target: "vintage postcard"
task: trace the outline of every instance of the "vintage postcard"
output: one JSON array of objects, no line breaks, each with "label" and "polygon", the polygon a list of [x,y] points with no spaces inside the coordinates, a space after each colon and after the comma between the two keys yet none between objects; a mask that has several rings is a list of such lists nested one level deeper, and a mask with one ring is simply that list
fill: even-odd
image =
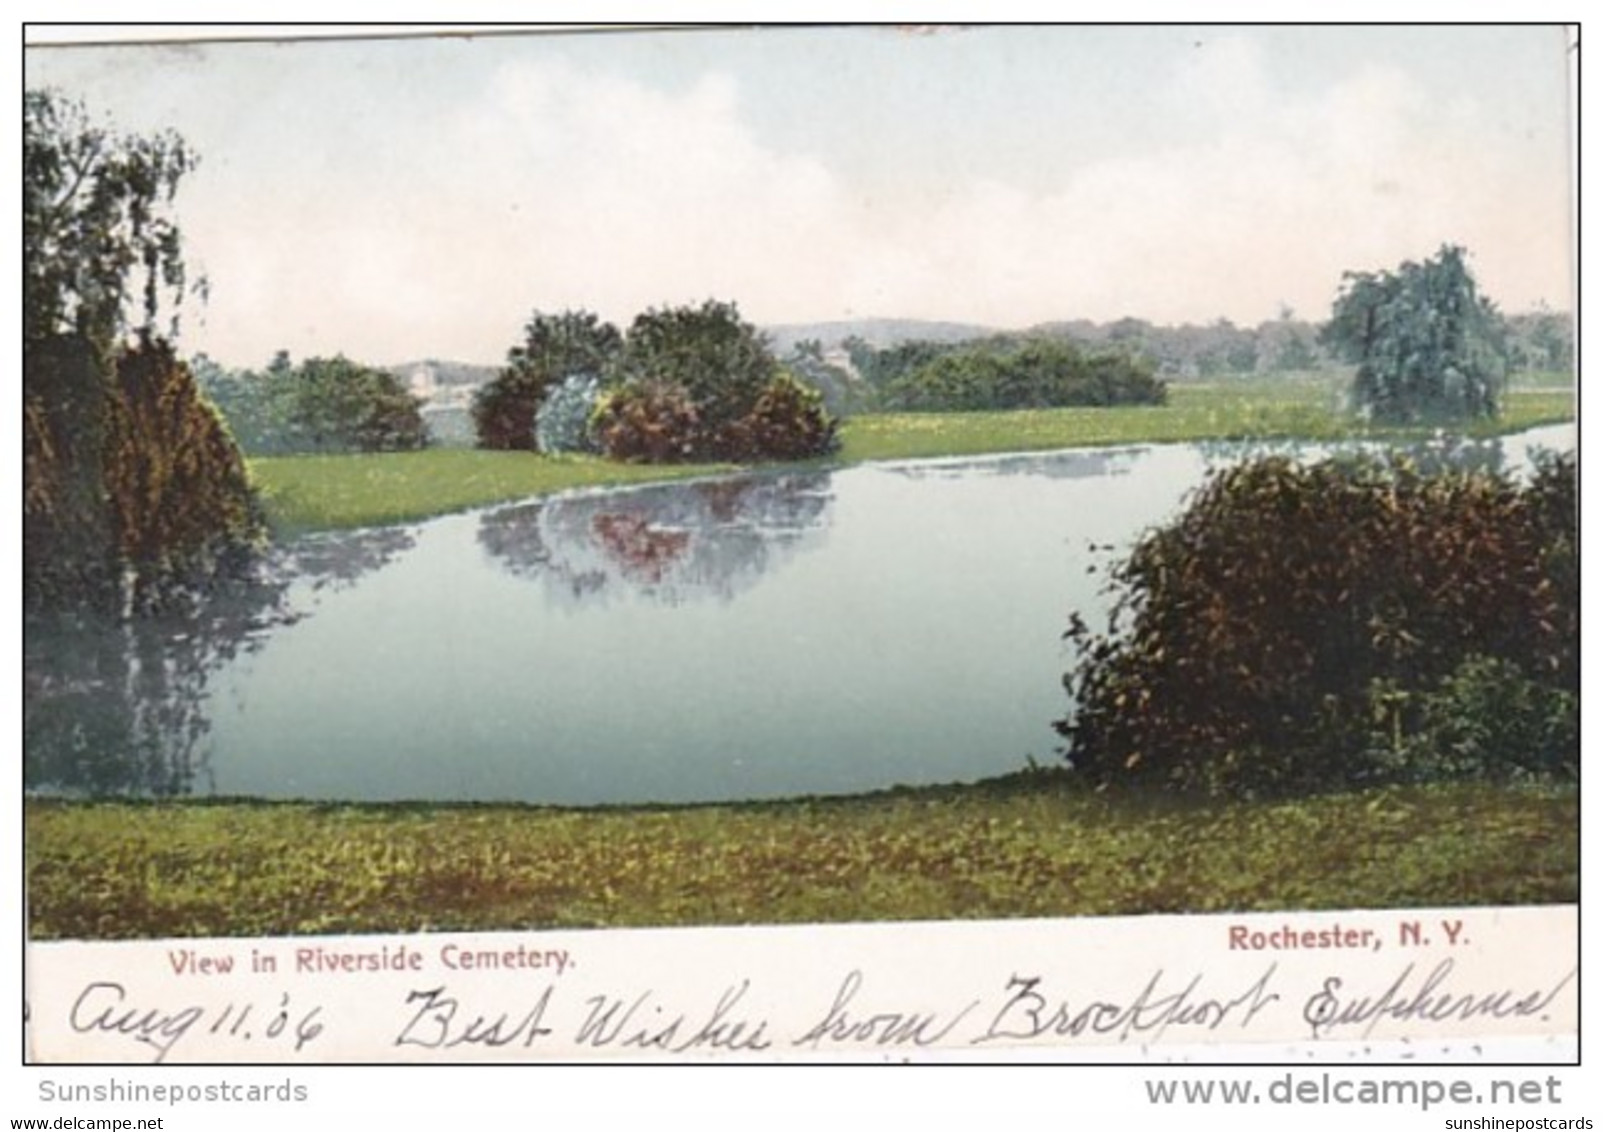
[{"label": "vintage postcard", "polygon": [[26,1061],[70,1065],[667,1061],[1383,1062],[1419,1058],[1573,1064],[1579,1055],[1579,588],[1570,30],[1560,26],[1129,26],[524,30],[58,43],[37,36],[24,56],[24,785]]}]

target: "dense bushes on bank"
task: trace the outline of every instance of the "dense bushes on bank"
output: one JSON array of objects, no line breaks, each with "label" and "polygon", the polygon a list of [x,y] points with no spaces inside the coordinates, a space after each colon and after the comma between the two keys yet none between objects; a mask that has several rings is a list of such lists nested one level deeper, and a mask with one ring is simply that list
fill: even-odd
[{"label": "dense bushes on bank", "polygon": [[890,411],[975,411],[1165,403],[1168,393],[1149,358],[1121,349],[1086,350],[1061,338],[1002,336],[948,344],[915,340],[877,351],[855,342],[852,358],[871,391],[873,408]]},{"label": "dense bushes on bank", "polygon": [[714,460],[748,461],[804,459],[825,454],[836,448],[836,424],[817,391],[783,371],[764,338],[731,304],[709,301],[698,306],[652,309],[637,316],[624,336],[586,311],[534,316],[527,325],[525,342],[511,352],[508,369],[476,398],[474,413],[481,448],[536,448],[544,452],[598,451],[615,460],[656,463]]},{"label": "dense bushes on bank", "polygon": [[917,411],[974,411],[1130,404],[1163,404],[1167,387],[1155,377],[1151,364],[1126,354],[1085,354],[1068,342],[1036,338],[1020,342],[982,343],[938,355],[889,382],[880,393],[886,409]]},{"label": "dense bushes on bank", "polygon": [[1112,575],[1120,601],[1106,633],[1094,631],[1075,615],[1069,633],[1079,660],[1064,682],[1079,706],[1057,725],[1073,768],[1098,785],[1132,782],[1184,789],[1290,793],[1359,783],[1451,777],[1575,776],[1578,769],[1579,651],[1574,462],[1570,456],[1545,463],[1528,486],[1486,472],[1425,474],[1404,461],[1332,461],[1305,468],[1277,457],[1218,472],[1175,523],[1147,534]]},{"label": "dense bushes on bank", "polygon": [[550,314],[535,311],[525,325],[523,340],[508,351],[506,366],[496,378],[479,390],[473,401],[472,414],[479,447],[494,450],[533,450],[536,446],[537,416],[548,392],[573,377],[598,377],[613,368],[624,342],[620,331],[591,312],[581,310]]},{"label": "dense bushes on bank", "polygon": [[834,452],[838,445],[837,422],[824,408],[821,395],[789,375],[779,372],[760,388],[748,407],[732,418],[722,419],[695,402],[682,384],[659,382],[630,383],[602,397],[592,421],[603,452],[611,458],[629,462],[662,463],[708,461],[757,462],[767,460],[802,460]]}]

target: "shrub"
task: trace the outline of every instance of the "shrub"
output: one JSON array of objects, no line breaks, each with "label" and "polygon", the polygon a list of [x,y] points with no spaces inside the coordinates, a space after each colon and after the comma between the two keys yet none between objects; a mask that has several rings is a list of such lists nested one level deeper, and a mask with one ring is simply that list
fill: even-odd
[{"label": "shrub", "polygon": [[600,379],[590,375],[572,375],[548,391],[536,414],[535,425],[536,446],[540,452],[550,454],[572,452],[598,452],[601,446],[591,430],[591,422],[601,395]]},{"label": "shrub", "polygon": [[1167,402],[1167,384],[1156,377],[1151,361],[1118,354],[1097,354],[1086,358],[1079,370],[1078,380],[1063,396],[1062,404],[1105,406],[1124,404],[1144,404],[1161,405]]},{"label": "shrub", "polygon": [[787,374],[781,374],[770,381],[746,415],[721,431],[712,445],[717,458],[740,461],[767,460],[800,460],[826,455],[836,449],[838,423],[824,408],[822,394]]},{"label": "shrub", "polygon": [[1511,661],[1474,654],[1432,689],[1410,693],[1383,682],[1371,687],[1372,722],[1371,749],[1375,763],[1396,778],[1423,780],[1462,778],[1517,778],[1572,779],[1578,777],[1579,699],[1574,691],[1534,680]]},{"label": "shrub", "polygon": [[175,133],[123,136],[54,91],[23,92],[23,400],[24,606],[31,613],[53,608],[124,613],[130,601],[147,602],[159,578],[203,577],[254,536],[253,506],[238,451],[166,344],[157,337],[161,324],[174,333],[188,287],[173,198],[196,157]]},{"label": "shrub", "polygon": [[823,407],[821,395],[787,374],[772,378],[746,414],[730,423],[712,423],[682,384],[662,381],[632,382],[601,396],[589,425],[603,453],[616,460],[652,463],[716,460],[744,462],[805,459],[827,454],[836,448],[838,423]]},{"label": "shrub", "polygon": [[115,366],[116,394],[112,402],[104,466],[116,549],[133,586],[126,598],[143,607],[161,603],[172,587],[187,587],[216,575],[236,572],[263,529],[263,521],[240,452],[214,409],[200,397],[195,381],[166,342],[148,338],[120,355]]},{"label": "shrub", "polygon": [[1087,355],[1070,343],[1048,339],[1016,340],[1004,338],[954,347],[906,370],[882,388],[886,406],[910,411],[967,411],[1163,403],[1168,395],[1166,385],[1155,378],[1151,362],[1118,352]]},{"label": "shrub", "polygon": [[[1143,781],[1181,788],[1313,789],[1384,777],[1390,770],[1373,758],[1376,694],[1409,697],[1440,691],[1471,657],[1489,657],[1552,689],[1578,688],[1578,586],[1563,583],[1564,545],[1573,545],[1573,525],[1555,517],[1562,489],[1543,480],[1526,490],[1488,472],[1423,475],[1405,462],[1333,461],[1304,468],[1279,458],[1241,465],[1214,475],[1175,522],[1144,537],[1112,576],[1120,598],[1106,633],[1095,633],[1076,615],[1068,633],[1079,659],[1064,681],[1079,710],[1057,723],[1070,762],[1094,782]],[[1409,728],[1425,725],[1422,707],[1407,716]]]},{"label": "shrub", "polygon": [[490,450],[518,450],[532,447],[537,408],[546,384],[536,376],[509,371],[475,392],[471,410],[479,446]]},{"label": "shrub", "polygon": [[554,314],[534,312],[525,326],[523,341],[508,351],[506,368],[476,393],[471,411],[480,448],[502,450],[530,450],[536,445],[535,430],[537,411],[548,390],[570,375],[606,372],[614,363],[623,341],[617,329],[589,311],[569,311]]},{"label": "shrub", "polygon": [[627,384],[601,398],[592,417],[592,429],[605,455],[611,458],[631,462],[664,463],[694,460],[700,450],[702,433],[699,415],[685,388],[673,383],[649,381]]},{"label": "shrub", "polygon": [[[228,431],[166,342],[145,335],[106,364],[82,341],[64,337],[36,348],[27,361],[34,379],[63,378],[55,397],[25,397],[24,594],[27,609],[87,607],[110,613],[158,605],[185,589],[242,565],[264,532],[263,520],[240,453]],[[88,414],[83,404],[93,405],[94,431],[80,429]],[[79,400],[68,415],[59,412],[64,396]]]}]

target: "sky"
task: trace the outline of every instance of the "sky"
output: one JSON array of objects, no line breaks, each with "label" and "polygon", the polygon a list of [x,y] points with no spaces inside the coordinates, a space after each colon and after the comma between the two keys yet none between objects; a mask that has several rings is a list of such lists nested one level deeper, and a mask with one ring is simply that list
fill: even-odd
[{"label": "sky", "polygon": [[206,276],[209,299],[185,308],[180,347],[235,366],[261,366],[280,348],[298,358],[339,353],[375,365],[429,358],[496,364],[534,311],[588,309],[623,327],[645,308],[726,299],[759,325],[877,317],[957,320],[1007,328],[1078,318],[1255,324],[1289,309],[1302,318],[1325,319],[1346,270],[1382,270],[1460,243],[1485,293],[1505,311],[1573,307],[1569,94],[1566,33],[1556,27],[1158,27],[840,28],[488,35],[360,40],[28,48],[26,85],[58,87],[123,132],[175,129],[201,157],[175,202],[191,272]]}]

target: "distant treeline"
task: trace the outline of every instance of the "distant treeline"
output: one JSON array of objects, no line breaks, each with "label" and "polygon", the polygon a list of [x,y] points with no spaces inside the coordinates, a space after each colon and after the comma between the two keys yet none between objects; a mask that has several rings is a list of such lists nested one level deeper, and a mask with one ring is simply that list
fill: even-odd
[{"label": "distant treeline", "polygon": [[[1213,379],[1250,374],[1284,374],[1327,368],[1341,363],[1318,339],[1322,324],[1296,318],[1289,314],[1247,328],[1223,318],[1207,324],[1159,325],[1136,317],[1101,323],[1083,319],[1042,324],[1024,332],[971,338],[956,342],[929,337],[906,339],[894,345],[874,345],[865,333],[846,336],[840,343],[845,356],[829,350],[819,338],[799,340],[784,359],[785,364],[822,389],[835,407],[860,411],[893,407],[882,394],[913,371],[953,353],[1004,353],[1028,343],[1063,342],[1073,343],[1089,360],[1115,356],[1145,360],[1159,379]],[[1544,310],[1501,317],[1510,373],[1562,373],[1571,370],[1574,360],[1573,323],[1567,314]],[[861,381],[854,387],[854,371]]]},{"label": "distant treeline", "polygon": [[[1112,347],[1129,350],[1151,359],[1159,375],[1168,378],[1205,378],[1254,373],[1283,373],[1315,369],[1339,363],[1317,339],[1323,324],[1295,318],[1289,315],[1251,327],[1237,326],[1226,318],[1204,325],[1157,325],[1134,317],[1103,324],[1083,320],[1048,324],[1035,328],[1036,333],[1067,338],[1094,347]],[[1569,315],[1548,310],[1502,317],[1510,372],[1563,372],[1573,365],[1573,330]]]},{"label": "distant treeline", "polygon": [[828,364],[816,343],[801,343],[786,363],[830,397],[857,411],[968,411],[1163,403],[1167,388],[1155,375],[1151,362],[1131,353],[1114,350],[1089,351],[1062,339],[1000,335],[956,344],[914,340],[886,349],[875,349],[854,338],[846,345],[860,381],[854,390],[843,379],[846,375]]}]

